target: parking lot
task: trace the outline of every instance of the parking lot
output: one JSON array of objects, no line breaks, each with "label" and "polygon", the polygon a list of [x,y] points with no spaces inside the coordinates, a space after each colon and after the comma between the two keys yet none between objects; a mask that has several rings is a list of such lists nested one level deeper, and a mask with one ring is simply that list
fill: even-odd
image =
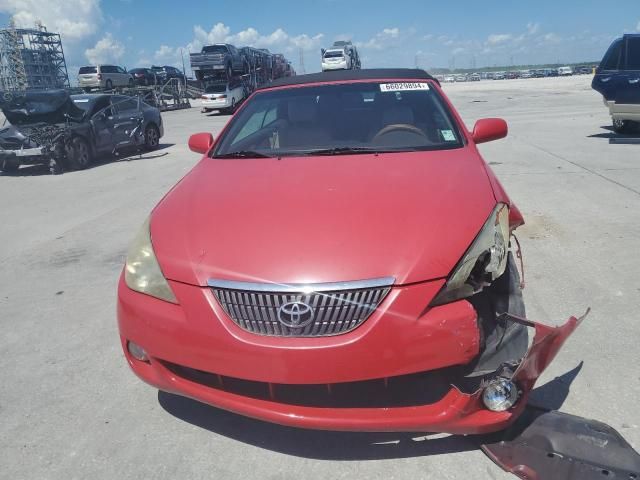
[{"label": "parking lot", "polygon": [[[362,434],[303,431],[257,422],[158,391],[142,383],[130,372],[121,352],[115,316],[116,286],[128,244],[152,207],[199,159],[186,148],[188,134],[200,131],[218,132],[230,117],[201,113],[196,100],[191,109],[164,113],[165,135],[158,150],[98,164],[89,169],[52,177],[44,167],[23,167],[17,175],[0,175],[0,307],[2,368],[0,398],[0,478],[157,478],[257,478],[261,479],[338,478],[398,479],[411,478],[510,478],[481,453],[470,438],[413,434]],[[480,148],[528,223],[518,231],[524,251],[527,317],[547,323],[559,323],[592,307],[592,311],[537,384],[532,403],[605,422],[618,430],[638,450],[640,439],[637,306],[640,300],[640,145],[609,145],[611,121],[599,95],[590,89],[591,76],[447,84],[444,88],[470,128],[481,117],[504,117],[511,126],[508,138]]]}]

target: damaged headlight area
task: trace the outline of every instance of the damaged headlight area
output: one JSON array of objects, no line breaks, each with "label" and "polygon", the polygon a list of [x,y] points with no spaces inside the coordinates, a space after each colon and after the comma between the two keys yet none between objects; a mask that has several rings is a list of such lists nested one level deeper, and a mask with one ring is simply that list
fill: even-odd
[{"label": "damaged headlight area", "polygon": [[490,284],[504,273],[507,263],[509,247],[509,207],[505,204],[499,202],[494,209],[472,244],[466,252],[449,277],[445,285],[432,302],[432,306],[448,303],[474,295]]},{"label": "damaged headlight area", "polygon": [[147,219],[133,241],[131,245],[127,256],[125,268],[125,283],[131,289],[140,293],[152,296],[165,301],[177,304],[178,302],[175,296],[163,274],[154,252],[151,240],[150,229],[150,220]]}]

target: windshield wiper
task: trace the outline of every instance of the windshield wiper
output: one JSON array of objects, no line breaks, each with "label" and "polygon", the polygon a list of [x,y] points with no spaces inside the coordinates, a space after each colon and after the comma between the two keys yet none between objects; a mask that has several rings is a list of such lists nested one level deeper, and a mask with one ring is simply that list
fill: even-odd
[{"label": "windshield wiper", "polygon": [[379,150],[366,147],[333,147],[333,148],[314,150],[309,151],[304,153],[307,155],[333,155],[350,154],[371,153],[375,153],[379,152]]},{"label": "windshield wiper", "polygon": [[213,158],[272,158],[272,156],[260,152],[254,151],[249,151],[241,150],[243,151],[238,151],[215,155]]}]

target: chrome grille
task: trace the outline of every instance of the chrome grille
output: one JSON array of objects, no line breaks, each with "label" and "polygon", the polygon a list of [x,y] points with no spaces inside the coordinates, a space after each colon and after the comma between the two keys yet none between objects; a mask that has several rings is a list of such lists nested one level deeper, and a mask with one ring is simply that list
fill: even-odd
[{"label": "chrome grille", "polygon": [[226,313],[238,326],[247,331],[261,335],[299,337],[316,337],[342,334],[352,330],[360,325],[372,314],[388,293],[393,282],[393,277],[369,280],[323,284],[299,285],[261,284],[220,280],[210,280],[209,284],[216,298]]}]

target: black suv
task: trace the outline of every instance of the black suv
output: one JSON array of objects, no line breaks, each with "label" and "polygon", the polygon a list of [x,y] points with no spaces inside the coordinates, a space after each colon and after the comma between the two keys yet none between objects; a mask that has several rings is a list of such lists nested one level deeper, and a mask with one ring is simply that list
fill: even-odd
[{"label": "black suv", "polygon": [[185,81],[185,76],[182,71],[177,68],[170,66],[152,66],[151,70],[156,76],[158,82],[163,84],[171,79],[176,78],[183,82]]},{"label": "black suv", "polygon": [[619,133],[625,133],[636,129],[640,124],[640,34],[626,34],[612,43],[596,71],[591,87],[603,95],[605,104],[609,108],[613,121],[614,130]]}]

